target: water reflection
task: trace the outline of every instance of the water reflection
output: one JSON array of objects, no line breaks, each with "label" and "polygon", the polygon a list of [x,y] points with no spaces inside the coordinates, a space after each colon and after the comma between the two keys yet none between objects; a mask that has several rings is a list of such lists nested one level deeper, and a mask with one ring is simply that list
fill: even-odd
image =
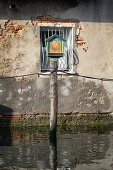
[{"label": "water reflection", "polygon": [[[93,133],[89,132],[81,133],[80,132],[69,134],[70,133],[57,135],[57,141],[50,142],[49,139],[49,134],[47,133],[41,133],[37,131],[33,132],[24,132],[14,131],[12,132],[11,133],[11,137],[12,143],[10,146],[6,145],[0,145],[0,169],[12,169],[12,167],[14,167],[20,169],[28,169],[30,168],[32,170],[36,169],[43,170],[51,170],[49,169],[58,170],[66,170],[71,169],[80,170],[84,169],[85,170],[112,170],[113,168],[113,132],[105,133]],[[10,140],[7,135],[7,133],[4,133],[5,140],[6,142]],[[2,139],[2,137],[3,133],[0,133],[0,143]]]},{"label": "water reflection", "polygon": [[[8,127],[6,128],[0,128],[0,146],[5,146],[3,145],[7,146],[12,144],[12,141],[10,128],[11,121],[10,123],[11,119],[10,118],[12,117],[13,111],[11,108],[5,106],[0,104],[0,126],[3,127]],[[6,137],[7,135],[7,139]]]},{"label": "water reflection", "polygon": [[50,165],[51,169],[56,170],[57,168],[57,138],[56,137],[52,139],[50,139],[50,158],[49,156],[50,160]]}]

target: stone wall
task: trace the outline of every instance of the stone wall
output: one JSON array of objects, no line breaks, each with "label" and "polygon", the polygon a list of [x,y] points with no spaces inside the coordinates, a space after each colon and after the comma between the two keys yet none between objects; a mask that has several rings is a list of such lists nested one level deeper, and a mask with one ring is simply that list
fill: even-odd
[{"label": "stone wall", "polygon": [[[77,44],[76,48],[77,54],[76,62],[73,71],[83,75],[104,78],[113,78],[112,72],[113,70],[112,54],[113,54],[112,48],[113,34],[113,20],[112,16],[113,2],[112,0],[104,1],[95,0],[89,1],[90,0],[84,1],[80,0],[75,2],[71,1],[65,1],[65,3],[59,0],[52,3],[52,1],[44,1],[39,2],[35,0],[31,1],[15,1],[11,2],[2,0],[0,3],[0,77],[0,100],[1,114],[8,114],[8,108],[13,110],[9,114],[46,113],[50,113],[50,93],[49,76],[45,75],[24,76],[24,82],[21,75],[23,75],[41,72],[40,59],[40,32],[37,25],[37,29],[36,31],[32,21],[33,18],[42,20],[39,16],[49,20],[56,18],[63,20],[75,21],[76,27],[75,44]],[[59,75],[58,78],[59,104],[59,113],[67,113],[71,112],[80,113],[104,113],[113,111],[113,85],[112,81],[104,81],[93,79],[89,79],[72,76],[62,75],[64,76]],[[21,77],[9,78],[5,77],[16,76],[18,75]],[[77,29],[79,29],[80,34],[77,34]]]}]

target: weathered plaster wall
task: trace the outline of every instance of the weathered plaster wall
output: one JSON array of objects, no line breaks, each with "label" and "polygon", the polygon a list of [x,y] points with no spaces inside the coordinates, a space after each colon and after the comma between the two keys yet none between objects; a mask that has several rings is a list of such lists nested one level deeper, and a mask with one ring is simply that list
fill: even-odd
[{"label": "weathered plaster wall", "polygon": [[[86,43],[81,46],[78,46],[77,50],[79,62],[74,68],[79,74],[97,77],[113,78],[112,71],[113,66],[112,57],[113,53],[112,48],[113,36],[113,20],[112,16],[113,0],[104,1],[96,0],[78,1],[73,4],[73,1],[65,1],[65,5],[63,1],[55,1],[53,4],[52,1],[35,1],[37,0],[29,1],[13,1],[13,9],[9,0],[5,1],[1,0],[0,3],[0,69],[0,76],[4,77],[18,75],[40,72],[40,37],[38,28],[36,34],[30,18],[42,15],[50,15],[55,18],[70,19],[78,19],[83,28],[81,31],[81,35]],[[59,112],[71,112],[88,113],[113,112],[113,107],[112,103],[113,99],[113,82],[104,82],[101,86],[101,81],[79,78],[63,76],[64,77],[59,76]],[[21,93],[21,78],[11,79],[0,79],[0,104],[10,108],[17,114],[46,112],[50,112],[49,83],[49,77],[45,76],[27,76],[23,83],[23,89]],[[6,111],[2,109],[1,113],[6,113]]]},{"label": "weathered plaster wall", "polygon": [[[34,73],[36,70],[37,64],[39,61],[40,56],[39,49],[40,48],[39,37],[36,38],[34,32],[33,34],[33,29],[32,24],[26,21],[10,21],[8,22],[4,29],[4,26],[5,22],[3,21],[1,21],[1,28],[2,32],[0,38],[1,41],[0,46],[0,75],[3,76],[10,76],[24,74],[30,73]],[[22,29],[19,28],[23,27],[22,28]],[[21,22],[21,26],[20,24]]]},{"label": "weathered plaster wall", "polygon": [[[59,98],[59,112],[62,113],[76,112],[79,113],[99,113],[108,111],[110,106],[110,101],[108,97],[108,95],[105,89],[99,85],[96,86],[94,82],[87,82],[83,81],[73,78],[63,78],[58,81],[59,86],[58,84],[59,92],[58,94]],[[50,98],[49,89],[49,78],[36,78],[35,80],[29,81],[24,81],[23,86],[22,93],[21,90],[21,83],[16,81],[17,80],[11,79],[12,80],[6,79],[2,80],[0,93],[1,97],[1,104],[13,109],[14,113],[16,114],[23,113],[27,114],[32,113],[49,113],[50,111],[50,101],[49,96]]]}]

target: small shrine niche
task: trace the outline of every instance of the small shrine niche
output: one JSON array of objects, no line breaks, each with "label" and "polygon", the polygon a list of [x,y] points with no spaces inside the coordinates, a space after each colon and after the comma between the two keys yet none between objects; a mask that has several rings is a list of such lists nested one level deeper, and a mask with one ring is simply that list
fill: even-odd
[{"label": "small shrine niche", "polygon": [[64,42],[67,40],[65,40],[61,37],[56,34],[50,37],[46,40],[47,50],[46,49],[47,53],[47,56],[52,58],[56,58],[56,59],[64,56]]}]

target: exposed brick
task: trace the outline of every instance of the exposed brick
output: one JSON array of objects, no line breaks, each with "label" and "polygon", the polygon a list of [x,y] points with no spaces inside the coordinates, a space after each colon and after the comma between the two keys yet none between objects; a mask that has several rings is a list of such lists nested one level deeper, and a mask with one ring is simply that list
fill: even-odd
[{"label": "exposed brick", "polygon": [[26,27],[23,25],[17,25],[17,23],[15,22],[11,22],[9,19],[7,22],[6,21],[4,25],[5,29],[1,28],[0,29],[0,39],[5,37],[6,36],[10,35],[14,35],[18,37],[22,36],[21,35],[21,31]]},{"label": "exposed brick", "polygon": [[76,29],[79,29],[79,35],[76,36],[77,45],[78,47],[84,45],[86,42],[85,43],[83,37],[81,37],[80,32],[83,31],[83,27],[80,23],[79,20],[75,19],[77,20],[72,19],[68,19],[54,18],[52,16],[48,15],[43,15],[41,16],[36,17],[33,19],[32,17],[32,22],[33,26],[35,26],[36,28],[38,22],[39,23],[74,23],[76,25]]}]

